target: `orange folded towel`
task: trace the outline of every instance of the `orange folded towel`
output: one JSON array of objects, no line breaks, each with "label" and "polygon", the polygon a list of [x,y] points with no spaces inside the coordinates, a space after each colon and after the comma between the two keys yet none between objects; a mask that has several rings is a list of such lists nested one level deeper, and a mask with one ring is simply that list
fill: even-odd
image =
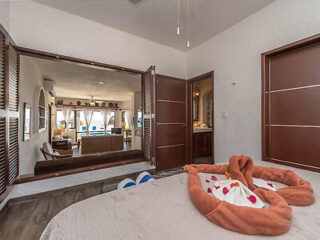
[{"label": "orange folded towel", "polygon": [[[229,166],[231,178],[238,180],[255,192],[262,200],[271,204],[270,208],[255,208],[238,206],[222,201],[208,194],[202,188],[198,172],[220,174],[224,174],[228,165],[213,165],[203,164],[197,165],[195,164],[187,165],[183,168],[188,174],[189,193],[192,201],[199,211],[211,221],[220,226],[230,230],[246,234],[257,235],[257,234],[270,235],[277,235],[286,232],[290,228],[291,209],[287,204],[302,205],[309,205],[313,203],[314,199],[312,193],[313,191],[309,182],[301,178],[292,171],[258,166],[254,166],[250,157],[244,156],[234,156],[230,157]],[[275,191],[255,187],[253,183],[252,177],[256,177],[281,182],[289,186]]]}]

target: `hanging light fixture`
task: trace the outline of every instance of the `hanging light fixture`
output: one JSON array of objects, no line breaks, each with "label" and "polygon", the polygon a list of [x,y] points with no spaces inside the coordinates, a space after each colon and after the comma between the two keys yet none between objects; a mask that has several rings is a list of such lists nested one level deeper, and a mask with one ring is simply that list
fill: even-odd
[{"label": "hanging light fixture", "polygon": [[180,35],[180,0],[178,0],[178,12],[177,27],[177,35]]},{"label": "hanging light fixture", "polygon": [[188,49],[190,46],[189,35],[190,37],[189,32],[189,28],[190,30],[189,25],[189,0],[187,0],[187,45]]},{"label": "hanging light fixture", "polygon": [[90,103],[89,101],[90,106],[95,106],[95,99],[94,101],[93,96],[91,96]]}]

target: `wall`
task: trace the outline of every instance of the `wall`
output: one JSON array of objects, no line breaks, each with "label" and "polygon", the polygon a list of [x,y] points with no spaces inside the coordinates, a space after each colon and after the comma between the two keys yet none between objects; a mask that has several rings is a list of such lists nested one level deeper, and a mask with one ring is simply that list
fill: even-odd
[{"label": "wall", "polygon": [[[40,90],[43,86],[43,81],[42,76],[39,70],[29,57],[22,56],[20,59],[20,86],[19,84],[20,92],[19,98],[20,106],[20,130],[19,137],[20,135],[19,151],[20,155],[19,164],[19,174],[22,175],[32,174],[34,169],[34,165],[38,160],[43,159],[43,157],[39,149],[43,142],[48,141],[48,134],[47,130],[39,133],[39,123],[38,119],[39,115],[38,109],[38,105]],[[22,141],[23,117],[24,102],[31,104],[32,109],[31,126],[32,131],[31,138],[26,141]],[[51,100],[51,96],[50,98],[46,92],[46,107],[49,103]]]},{"label": "wall", "polygon": [[[313,35],[320,32],[320,0],[278,0],[238,23],[220,34],[188,52],[188,74],[189,78],[214,70],[215,84],[214,88],[215,100],[215,158],[216,162],[226,162],[232,154],[247,154],[256,159],[261,160],[261,53]],[[223,111],[227,113],[227,118],[222,118]]]},{"label": "wall", "polygon": [[166,74],[172,76],[186,78],[186,53],[124,32],[115,29],[50,7],[41,4],[33,1],[14,1],[10,3],[10,33],[18,45],[25,47],[91,60],[145,71],[151,65],[155,65],[158,73]]},{"label": "wall", "polygon": [[10,4],[10,2],[4,1],[0,1],[0,24],[8,31],[10,31],[9,20]]}]

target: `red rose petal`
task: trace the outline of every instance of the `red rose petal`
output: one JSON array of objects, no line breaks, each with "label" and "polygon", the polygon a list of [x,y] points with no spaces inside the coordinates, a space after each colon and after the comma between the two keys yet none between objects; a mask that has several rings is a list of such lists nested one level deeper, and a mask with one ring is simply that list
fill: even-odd
[{"label": "red rose petal", "polygon": [[204,180],[208,183],[211,181],[208,180]]},{"label": "red rose petal", "polygon": [[212,189],[210,188],[208,188],[207,191],[208,193],[212,193]]},{"label": "red rose petal", "polygon": [[269,183],[267,183],[267,185],[273,188],[274,187],[273,184]]},{"label": "red rose petal", "polygon": [[211,180],[216,181],[217,181],[217,178],[213,175],[211,178]]},{"label": "red rose petal", "polygon": [[248,200],[252,202],[252,203],[256,203],[256,201],[257,201],[255,196],[254,195],[250,195],[248,198]]},{"label": "red rose petal", "polygon": [[220,186],[215,186],[215,188],[216,190],[220,188]]},{"label": "red rose petal", "polygon": [[227,187],[224,187],[223,189],[223,193],[226,195],[229,191]]}]

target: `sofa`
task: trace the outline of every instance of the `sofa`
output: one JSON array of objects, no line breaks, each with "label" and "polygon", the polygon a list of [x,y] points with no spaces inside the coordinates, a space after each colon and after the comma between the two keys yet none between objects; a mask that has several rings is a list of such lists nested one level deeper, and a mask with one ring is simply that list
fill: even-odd
[{"label": "sofa", "polygon": [[61,159],[55,160],[48,160],[38,161],[35,166],[34,171],[35,171],[35,175],[53,173],[66,170],[70,170],[78,168],[83,168],[92,166],[93,167],[98,165],[129,160],[143,161],[143,154],[141,150],[129,150],[125,151],[119,150],[121,151],[115,151],[100,153],[83,155],[76,157],[69,157]]},{"label": "sofa", "polygon": [[106,152],[123,150],[123,135],[117,134],[115,135],[109,135],[87,136],[83,136],[81,139],[81,154],[93,154]]}]

